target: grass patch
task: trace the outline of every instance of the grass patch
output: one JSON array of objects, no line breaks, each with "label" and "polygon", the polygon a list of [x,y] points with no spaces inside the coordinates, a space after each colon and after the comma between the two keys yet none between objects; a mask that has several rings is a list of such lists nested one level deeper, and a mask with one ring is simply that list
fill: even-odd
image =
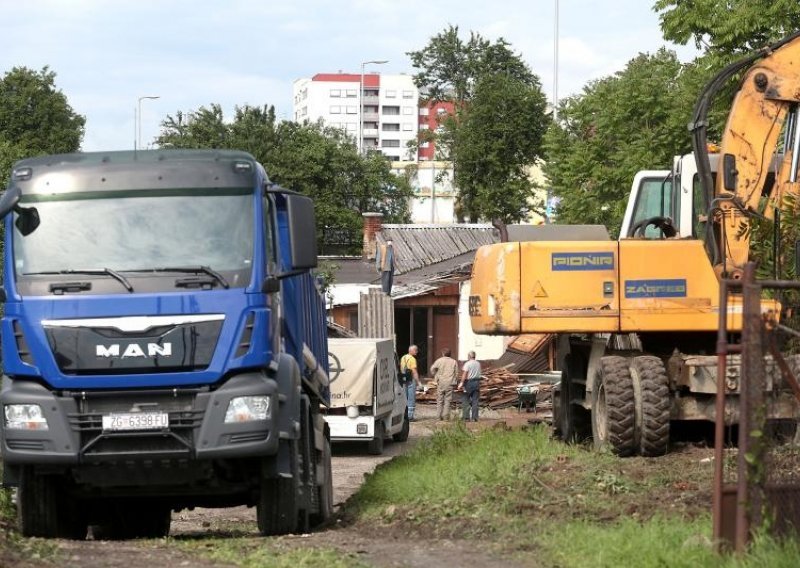
[{"label": "grass patch", "polygon": [[404,530],[417,530],[429,536],[489,540],[505,554],[546,566],[582,567],[623,566],[794,566],[797,561],[797,544],[760,539],[747,557],[722,559],[714,554],[710,541],[711,463],[706,459],[713,450],[685,445],[664,458],[621,458],[578,446],[570,446],[551,439],[549,428],[539,427],[519,430],[493,429],[473,432],[458,424],[438,431],[407,454],[377,468],[348,505],[348,514],[365,527],[379,523],[401,525]]},{"label": "grass patch", "polygon": [[260,538],[204,538],[199,540],[169,539],[169,542],[190,553],[218,562],[230,564],[246,568],[356,568],[367,567],[353,554],[345,553],[331,549],[307,548],[294,547],[279,538],[268,540]]}]

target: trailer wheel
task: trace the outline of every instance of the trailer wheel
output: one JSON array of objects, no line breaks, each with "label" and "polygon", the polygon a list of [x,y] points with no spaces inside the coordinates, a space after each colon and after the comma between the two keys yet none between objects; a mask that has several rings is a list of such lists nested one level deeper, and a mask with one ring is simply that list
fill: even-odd
[{"label": "trailer wheel", "polygon": [[403,424],[401,430],[393,435],[393,441],[398,442],[403,442],[407,441],[409,436],[410,430],[410,425],[407,408],[404,413]]},{"label": "trailer wheel", "polygon": [[333,495],[332,478],[331,455],[331,449],[330,440],[326,437],[321,455],[321,465],[324,471],[324,476],[323,483],[315,488],[318,496],[318,512],[311,516],[311,523],[312,527],[320,526],[329,520],[333,513]]},{"label": "trailer wheel", "polygon": [[297,445],[296,441],[290,441],[286,443],[290,454],[291,466],[291,474],[289,478],[279,477],[272,477],[262,478],[259,499],[257,503],[257,522],[260,534],[264,536],[289,534],[294,531],[298,522],[298,493],[299,489]]},{"label": "trailer wheel", "polygon": [[658,357],[646,355],[633,358],[630,363],[630,373],[634,383],[638,385],[638,395],[640,400],[636,400],[636,407],[639,412],[638,425],[639,451],[642,456],[651,457],[667,454],[670,432],[670,410],[669,379],[663,361]]},{"label": "trailer wheel", "polygon": [[374,436],[368,443],[367,452],[372,455],[379,455],[383,454],[384,444],[385,429],[383,420],[379,420],[375,422]]},{"label": "trailer wheel", "polygon": [[609,448],[619,456],[629,456],[635,452],[635,405],[633,384],[626,359],[620,356],[607,356],[601,358],[596,382],[592,394],[592,430],[595,449]]}]

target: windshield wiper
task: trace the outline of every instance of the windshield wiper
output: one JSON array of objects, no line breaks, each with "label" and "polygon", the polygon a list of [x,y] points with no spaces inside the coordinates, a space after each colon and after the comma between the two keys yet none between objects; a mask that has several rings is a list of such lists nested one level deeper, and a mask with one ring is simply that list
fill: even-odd
[{"label": "windshield wiper", "polygon": [[134,289],[128,280],[121,274],[113,269],[103,268],[97,269],[71,269],[56,271],[48,271],[32,273],[25,273],[22,275],[56,275],[77,274],[100,275],[106,275],[110,276],[122,284],[129,292],[133,293]]},{"label": "windshield wiper", "polygon": [[187,266],[183,267],[164,267],[151,269],[155,272],[174,272],[198,274],[203,273],[209,275],[219,282],[223,287],[227,289],[229,288],[229,284],[225,278],[218,272],[207,266]]}]

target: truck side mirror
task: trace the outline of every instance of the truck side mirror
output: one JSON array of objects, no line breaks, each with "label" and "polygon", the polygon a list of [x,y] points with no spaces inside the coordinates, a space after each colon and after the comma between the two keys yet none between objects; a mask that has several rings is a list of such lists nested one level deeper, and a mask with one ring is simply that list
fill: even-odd
[{"label": "truck side mirror", "polygon": [[316,228],[313,201],[308,197],[296,194],[286,195],[291,258],[292,269],[298,270],[315,268],[318,264],[317,257]]}]

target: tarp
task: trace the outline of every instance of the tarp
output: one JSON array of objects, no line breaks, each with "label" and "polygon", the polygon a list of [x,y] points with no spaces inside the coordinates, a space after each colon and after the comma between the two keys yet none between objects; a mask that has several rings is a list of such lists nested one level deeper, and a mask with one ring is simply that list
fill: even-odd
[{"label": "tarp", "polygon": [[331,399],[331,407],[362,406],[375,406],[374,415],[390,412],[394,401],[394,382],[396,378],[393,343],[390,339],[348,338],[335,339],[330,337],[328,341],[329,355]]}]

